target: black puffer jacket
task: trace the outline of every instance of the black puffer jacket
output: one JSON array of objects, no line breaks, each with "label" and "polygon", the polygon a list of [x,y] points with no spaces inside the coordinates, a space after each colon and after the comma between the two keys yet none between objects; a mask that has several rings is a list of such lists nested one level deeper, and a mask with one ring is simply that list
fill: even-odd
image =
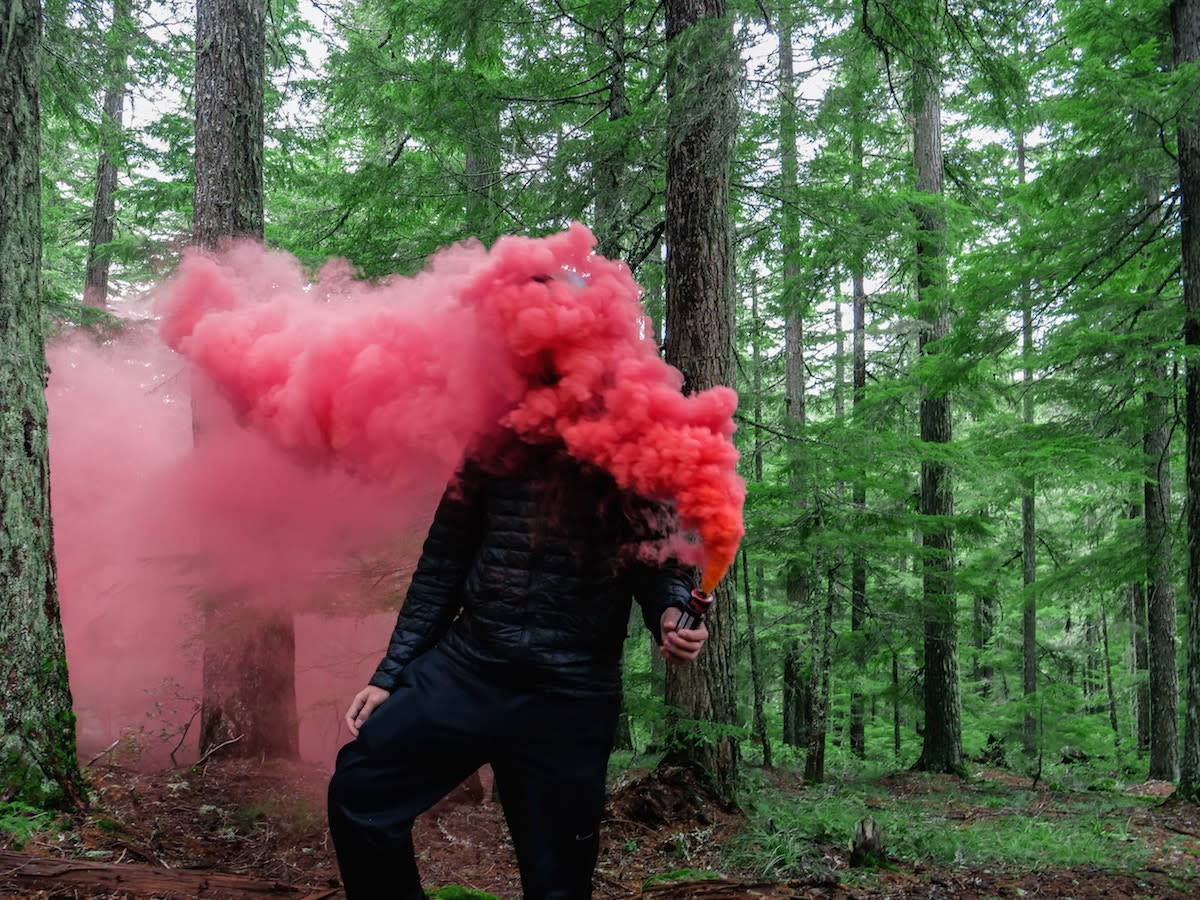
[{"label": "black puffer jacket", "polygon": [[610,476],[550,450],[527,450],[502,473],[488,473],[468,462],[440,502],[386,653],[370,683],[391,692],[404,666],[436,645],[487,680],[582,697],[620,693],[622,653],[632,600],[640,602],[646,626],[659,641],[660,615],[669,606],[684,608],[691,590],[690,573],[681,567],[646,563],[645,543],[661,527],[662,509],[619,492]]}]

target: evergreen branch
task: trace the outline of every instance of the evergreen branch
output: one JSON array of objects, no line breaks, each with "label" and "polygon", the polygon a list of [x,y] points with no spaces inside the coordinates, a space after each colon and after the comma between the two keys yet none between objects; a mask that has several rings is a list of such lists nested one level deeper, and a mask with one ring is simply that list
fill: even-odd
[{"label": "evergreen branch", "polygon": [[576,26],[582,33],[594,35],[601,40],[606,50],[611,50],[612,46],[606,29],[589,25],[566,9],[561,0],[554,0],[553,4],[561,17]]},{"label": "evergreen branch", "polygon": [[661,220],[656,223],[648,234],[643,235],[639,247],[630,251],[626,258],[630,270],[636,272],[654,250],[658,247],[665,232],[665,220]]},{"label": "evergreen branch", "polygon": [[[1089,257],[1063,285],[1054,292],[1053,298],[1056,302],[1069,290],[1074,287],[1091,267],[1110,254],[1114,248],[1139,231],[1143,225],[1165,205],[1175,206],[1180,191],[1176,190],[1167,195],[1166,199],[1144,207],[1139,215],[1124,229],[1115,243],[1110,243]],[[1153,229],[1111,268],[1092,285],[1093,288],[1100,287],[1149,246],[1155,242],[1169,220],[1167,215],[1160,215],[1155,221]]]},{"label": "evergreen branch", "polygon": [[[340,230],[344,225],[354,210],[354,206],[349,206],[343,213],[335,224],[323,235],[316,239],[316,244],[322,244]],[[406,134],[399,140],[395,151],[388,161],[387,168],[393,167],[398,161],[409,139],[409,135]]]}]

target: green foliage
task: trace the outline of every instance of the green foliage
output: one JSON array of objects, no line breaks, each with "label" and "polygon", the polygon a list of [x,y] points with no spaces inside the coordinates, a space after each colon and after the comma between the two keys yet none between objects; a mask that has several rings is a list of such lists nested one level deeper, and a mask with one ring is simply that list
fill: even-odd
[{"label": "green foliage", "polygon": [[981,778],[961,779],[919,775],[883,776],[861,773],[854,778],[826,787],[808,787],[791,796],[768,790],[754,797],[751,827],[732,842],[723,860],[731,865],[753,866],[766,878],[791,878],[826,869],[822,859],[831,845],[847,853],[856,823],[869,815],[878,825],[888,859],[907,865],[982,867],[1002,864],[1017,869],[1040,867],[1097,866],[1116,871],[1136,870],[1149,860],[1149,850],[1130,836],[1130,822],[1154,801],[1113,792],[1085,793],[1078,786],[1051,793],[1015,787]]},{"label": "green foliage", "polygon": [[474,889],[454,886],[437,889],[426,889],[426,896],[434,900],[499,900],[495,895]]},{"label": "green foliage", "polygon": [[720,873],[700,869],[685,868],[665,873],[658,874],[646,879],[642,886],[643,890],[656,885],[671,884],[679,885],[680,890],[684,890],[686,884],[721,879]]},{"label": "green foliage", "polygon": [[50,813],[19,801],[2,801],[0,805],[0,833],[7,835],[15,849],[20,849],[40,830],[46,826],[52,817]]}]

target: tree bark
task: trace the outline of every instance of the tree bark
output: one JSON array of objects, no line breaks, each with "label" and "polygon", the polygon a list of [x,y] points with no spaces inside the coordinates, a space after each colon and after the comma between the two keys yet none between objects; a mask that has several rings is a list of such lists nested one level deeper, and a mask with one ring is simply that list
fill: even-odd
[{"label": "tree bark", "polygon": [[113,241],[117,176],[116,155],[119,151],[122,138],[124,102],[128,75],[128,42],[132,29],[132,0],[114,0],[112,20],[108,42],[107,79],[100,125],[100,150],[94,195],[92,225],[86,268],[83,302],[88,307],[103,308],[107,306],[110,257],[104,246]]},{"label": "tree bark", "polygon": [[[1022,478],[1021,518],[1022,522],[1022,572],[1024,593],[1022,623],[1023,672],[1022,683],[1026,707],[1023,719],[1023,750],[1031,758],[1036,751],[1037,721],[1033,709],[1037,687],[1038,662],[1037,649],[1037,597],[1035,589],[1037,566],[1035,480],[1030,474]],[[1032,359],[1034,350],[1033,315],[1029,284],[1026,280],[1021,287],[1022,309],[1022,356],[1024,363],[1023,374],[1022,419],[1026,429],[1032,429],[1034,418],[1033,390],[1034,372]],[[1024,184],[1026,177],[1026,150],[1025,137],[1022,133],[1017,139],[1019,184]]]},{"label": "tree bark", "polygon": [[[861,760],[866,756],[864,698],[861,683],[866,667],[865,643],[862,637],[866,622],[867,600],[867,560],[860,543],[856,542],[851,552],[850,568],[851,592],[851,633],[856,636],[854,653],[855,675],[850,702],[849,740],[852,754]],[[856,249],[852,269],[852,410],[861,411],[866,389],[866,323],[865,254]],[[856,107],[851,125],[852,185],[854,196],[860,196],[864,155],[862,111]],[[852,490],[852,514],[861,522],[866,512],[866,490],[868,475],[865,467],[858,470]],[[856,91],[852,93],[856,103],[862,92]]]},{"label": "tree bark", "polygon": [[467,233],[489,244],[497,237],[494,196],[499,181],[500,111],[482,72],[485,67],[501,64],[500,35],[494,24],[475,19],[466,37],[464,60],[473,89],[466,101],[471,108],[464,149],[465,213]]},{"label": "tree bark", "polygon": [[[1143,484],[1146,573],[1147,652],[1149,679],[1150,735],[1150,779],[1175,780],[1179,775],[1178,738],[1178,679],[1175,660],[1176,618],[1175,590],[1172,576],[1174,535],[1170,509],[1170,444],[1174,418],[1167,393],[1171,389],[1166,367],[1156,347],[1157,335],[1146,336],[1148,360],[1143,368]],[[1157,173],[1140,166],[1136,174],[1144,199],[1146,240],[1154,239],[1160,224],[1161,181]],[[1152,139],[1156,126],[1151,119],[1140,114],[1135,117],[1135,129]],[[1150,306],[1161,306],[1150,284],[1143,288]]]},{"label": "tree bark", "polygon": [[[1165,397],[1152,389],[1144,393],[1146,428],[1144,446],[1147,471],[1144,502],[1148,567],[1147,577],[1148,593],[1147,599],[1150,712],[1150,752],[1149,775],[1150,779],[1175,780],[1179,777],[1178,712],[1178,683],[1175,646],[1176,630],[1176,607],[1174,585],[1172,579],[1173,533],[1170,518],[1170,474],[1169,470],[1170,414]],[[1148,376],[1156,382],[1166,374],[1163,366],[1155,362]]]},{"label": "tree bark", "polygon": [[[799,297],[798,228],[792,199],[798,187],[798,162],[791,10],[784,4],[778,16],[780,86],[779,91],[780,114],[779,119],[781,185],[785,197],[781,207],[781,250],[783,258],[783,287],[785,382],[784,389],[785,417],[796,430],[803,432],[806,422],[804,318]],[[809,665],[803,666],[790,654],[785,660],[784,681],[803,676],[805,682],[791,685],[791,692],[797,703],[791,737],[796,746],[805,746],[811,759],[816,718],[819,629],[814,619],[810,619]],[[788,607],[799,620],[809,610],[814,617],[819,614],[812,604],[813,570],[803,547],[794,547],[789,550],[787,588]],[[808,477],[804,456],[796,456],[791,484],[797,519],[802,521],[807,515]],[[792,649],[797,655],[800,651],[798,645]]]},{"label": "tree bark", "polygon": [[[625,229],[622,220],[624,207],[622,193],[626,167],[624,140],[614,140],[611,133],[606,140],[600,143],[593,162],[595,190],[595,229],[598,253],[606,258],[617,259],[622,256],[622,237]],[[608,91],[607,116],[610,128],[628,117],[631,109],[627,94],[627,65],[625,53],[625,8],[621,5],[598,38],[606,46],[611,48],[607,77]]]},{"label": "tree bark", "polygon": [[0,796],[33,804],[77,807],[86,804],[86,790],[77,764],[75,728],[58,596],[51,512],[45,388],[47,373],[40,305],[41,241],[39,99],[41,4],[33,0],[0,0],[0,181],[0,787]]},{"label": "tree bark", "polygon": [[[753,694],[753,712],[754,732],[762,749],[764,770],[773,768],[773,762],[770,738],[766,720],[764,698],[765,693],[763,672],[759,662],[754,626],[753,607],[747,553],[744,545],[741,553],[744,584],[744,599],[746,610],[746,630],[749,653]],[[761,577],[757,583],[761,585]]]},{"label": "tree bark", "polygon": [[198,0],[196,7],[195,142],[195,179],[193,217],[193,240],[197,245],[213,248],[229,237],[264,238],[263,196],[264,96],[265,74],[265,0]]},{"label": "tree bark", "polygon": [[[924,694],[925,722],[923,748],[916,767],[933,772],[962,772],[961,701],[959,692],[954,552],[950,520],[953,510],[950,470],[939,453],[922,461],[919,511],[925,524],[922,536],[925,673]],[[923,358],[937,355],[939,341],[948,334],[948,313],[945,297],[945,226],[935,206],[942,193],[943,180],[940,117],[940,85],[937,75],[937,60],[916,59],[913,78],[914,156],[918,193],[928,195],[917,213],[917,301],[920,318],[919,346]],[[951,407],[949,393],[939,386],[926,383],[920,401],[920,441],[938,447],[951,441]]]},{"label": "tree bark", "polygon": [[1106,611],[1102,601],[1100,605],[1102,646],[1110,725],[1113,735],[1115,749],[1120,750],[1120,738],[1115,691],[1113,682]]},{"label": "tree bark", "polygon": [[[773,759],[770,737],[765,714],[764,674],[759,662],[757,643],[754,628],[753,606],[749,580],[750,576],[747,549],[743,543],[742,550],[743,576],[745,580],[746,625],[752,677],[754,726],[762,747],[764,769],[773,767]],[[751,333],[753,400],[753,476],[756,483],[761,483],[763,478],[763,458],[761,429],[759,425],[762,415],[762,398],[761,319],[759,315],[757,281],[752,283]],[[755,569],[754,601],[762,605],[764,574],[762,563],[757,561]]]},{"label": "tree bark", "polygon": [[[669,117],[666,162],[666,360],[682,372],[684,393],[733,383],[733,246],[728,207],[730,171],[737,121],[736,69],[738,58],[724,0],[668,0],[665,6],[668,53],[668,95]],[[736,608],[727,578],[716,589],[708,626],[710,636],[700,657],[686,669],[668,669],[666,699],[691,719],[730,724],[737,722],[733,651]],[[737,742],[725,735],[689,744],[684,757],[708,770],[722,796],[732,799],[738,766]]]},{"label": "tree bark", "polygon": [[993,695],[994,666],[989,662],[981,662],[982,657],[989,651],[995,629],[995,614],[996,602],[993,589],[975,595],[973,606],[973,643],[976,653],[976,660],[974,676],[979,686],[980,697],[987,698]]},{"label": "tree bark", "polygon": [[[1186,370],[1185,426],[1187,549],[1187,668],[1183,752],[1178,793],[1183,798],[1194,800],[1200,798],[1200,368],[1189,363]],[[1195,359],[1200,343],[1200,118],[1190,106],[1179,122],[1177,134],[1180,184],[1182,267],[1185,320],[1184,334],[1190,360]],[[1200,0],[1173,0],[1170,8],[1175,66],[1195,65],[1200,58]]]},{"label": "tree bark", "polygon": [[[1135,683],[1134,703],[1136,708],[1136,745],[1139,753],[1147,751],[1150,745],[1150,706],[1149,669],[1147,638],[1147,620],[1146,595],[1144,579],[1138,579],[1128,587],[1131,626],[1130,633]],[[1129,518],[1134,521],[1141,518],[1141,502],[1130,503]]]},{"label": "tree bark", "polygon": [[[265,53],[265,5],[262,0],[199,0],[196,9],[196,94],[193,240],[198,246],[214,249],[230,238],[264,239],[263,180]],[[205,636],[200,744],[201,753],[226,743],[229,755],[292,758],[298,757],[298,724],[294,678],[295,651],[294,622],[286,611],[257,609],[254,600],[235,586],[215,587],[205,601]],[[193,427],[198,436],[203,435],[206,384],[193,378]]]}]

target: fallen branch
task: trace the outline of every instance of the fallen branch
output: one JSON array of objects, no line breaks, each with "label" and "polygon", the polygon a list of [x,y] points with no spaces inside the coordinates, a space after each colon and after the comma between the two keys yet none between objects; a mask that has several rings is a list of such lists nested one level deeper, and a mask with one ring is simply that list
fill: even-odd
[{"label": "fallen branch", "polygon": [[85,768],[89,767],[102,757],[113,750],[119,745],[121,739],[119,736],[117,739],[90,759],[85,764]]},{"label": "fallen branch", "polygon": [[243,739],[244,734],[222,742],[208,749],[204,754],[199,757],[194,765],[198,767],[207,761],[213,754],[222,749]]}]

